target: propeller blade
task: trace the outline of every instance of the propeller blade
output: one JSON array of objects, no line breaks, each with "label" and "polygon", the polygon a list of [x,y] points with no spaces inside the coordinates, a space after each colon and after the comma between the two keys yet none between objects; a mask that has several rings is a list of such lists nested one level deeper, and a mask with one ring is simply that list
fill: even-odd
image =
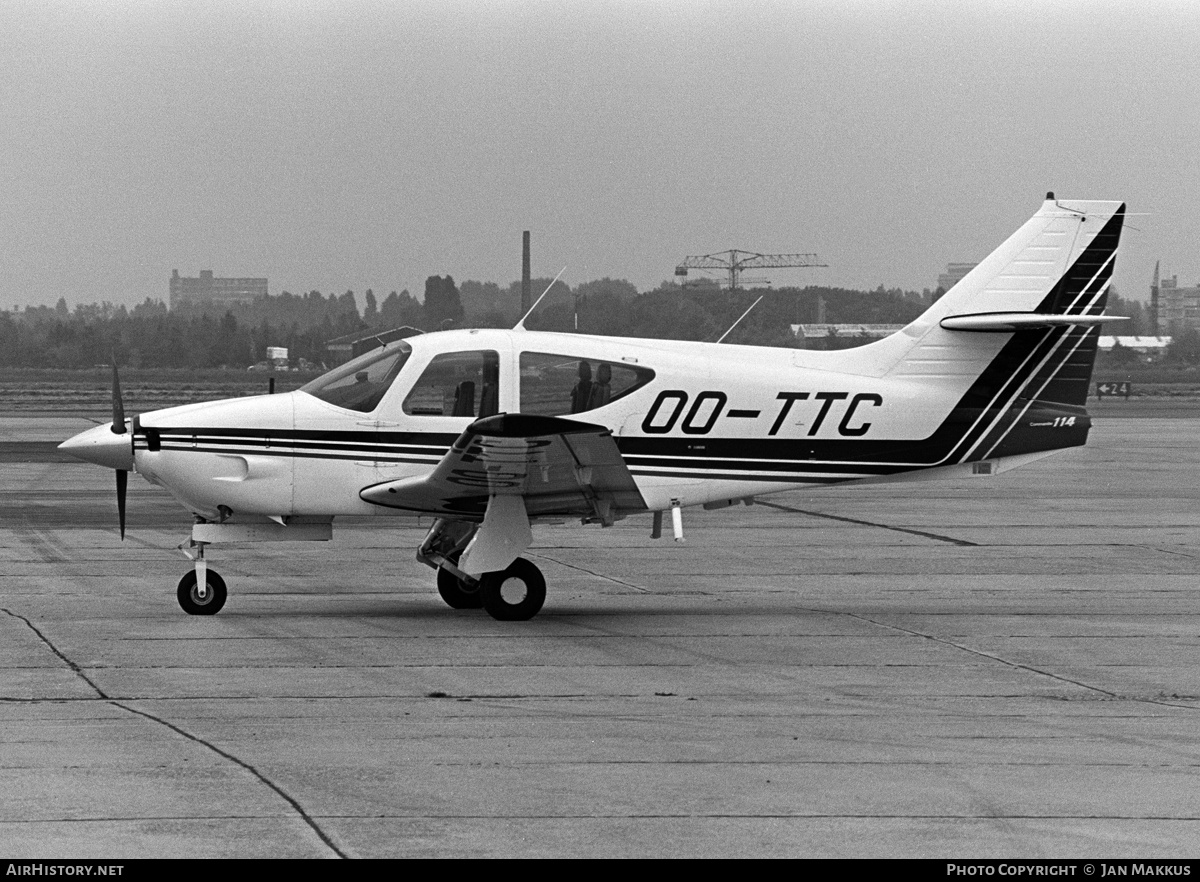
[{"label": "propeller blade", "polygon": [[[113,420],[111,428],[112,433],[118,435],[126,434],[125,414],[119,380],[116,355],[114,350],[112,357],[113,375],[113,390],[112,394]],[[125,539],[126,515],[126,499],[129,470],[116,469],[117,505],[121,540]]]},{"label": "propeller blade", "polygon": [[124,470],[116,470],[117,503],[121,538],[123,540],[125,536],[126,514],[126,492],[129,472]]},{"label": "propeller blade", "polygon": [[125,434],[125,417],[119,381],[116,359],[114,352],[113,361],[113,417],[112,432],[115,434]]}]

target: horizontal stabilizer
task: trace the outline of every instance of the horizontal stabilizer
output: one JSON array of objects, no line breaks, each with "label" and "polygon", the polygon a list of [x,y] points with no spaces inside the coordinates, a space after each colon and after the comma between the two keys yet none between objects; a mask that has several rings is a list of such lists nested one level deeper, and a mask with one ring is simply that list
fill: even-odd
[{"label": "horizontal stabilizer", "polygon": [[948,316],[940,321],[940,327],[950,330],[989,332],[1012,332],[1020,330],[1070,326],[1096,326],[1106,322],[1127,321],[1128,317],[1101,314],[1097,315],[1071,314],[1050,314],[1026,312],[1004,312],[1002,313],[983,313]]}]

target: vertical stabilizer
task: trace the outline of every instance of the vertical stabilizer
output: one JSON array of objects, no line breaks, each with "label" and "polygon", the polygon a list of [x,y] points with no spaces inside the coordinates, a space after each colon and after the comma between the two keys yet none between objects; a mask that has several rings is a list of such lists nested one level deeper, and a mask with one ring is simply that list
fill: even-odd
[{"label": "vertical stabilizer", "polygon": [[[1114,201],[1067,201],[1048,196],[1040,210],[915,321],[886,340],[838,353],[823,365],[853,373],[940,387],[953,404],[939,431],[956,439],[947,459],[961,462],[1083,445],[1090,422],[1084,408],[1100,335],[1099,320],[1105,306],[1124,217],[1124,204]],[[1087,321],[1068,321],[1073,315]],[[922,407],[917,396],[912,407]]]},{"label": "vertical stabilizer", "polygon": [[[1086,387],[1100,331],[1081,326],[996,333],[976,333],[942,327],[941,322],[949,317],[1018,313],[1098,315],[1103,312],[1124,216],[1124,204],[1114,201],[1074,201],[1055,199],[1050,193],[1039,211],[908,327],[879,344],[868,362],[871,374],[924,381],[940,379],[953,385],[968,384],[989,370],[1016,372],[1031,340],[1051,336],[1066,337],[1073,355],[1069,364],[1059,366],[1075,380],[1069,393],[1061,383],[1050,388],[1049,394],[1066,395],[1071,403],[1083,405],[1082,388]],[[1017,347],[1008,346],[1014,340],[1022,341]],[[1084,387],[1075,388],[1082,377]]]}]

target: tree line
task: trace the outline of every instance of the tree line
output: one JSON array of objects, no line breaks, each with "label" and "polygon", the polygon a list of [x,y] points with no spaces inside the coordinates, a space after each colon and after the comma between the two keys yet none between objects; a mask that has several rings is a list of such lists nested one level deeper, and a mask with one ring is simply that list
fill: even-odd
[{"label": "tree line", "polygon": [[[360,302],[354,291],[325,295],[315,290],[298,296],[287,292],[216,310],[204,307],[172,308],[151,298],[131,308],[106,302],[69,308],[64,298],[55,305],[0,312],[0,365],[10,367],[87,368],[110,362],[114,355],[122,366],[160,368],[241,368],[263,361],[267,346],[287,346],[292,365],[332,366],[326,344],[335,338],[359,336],[406,326],[424,331],[470,327],[512,327],[520,317],[521,282],[502,287],[494,282],[464,281],[459,285],[448,275],[428,277],[422,300],[405,290],[378,297],[368,288]],[[762,300],[725,340],[736,344],[800,346],[790,326],[815,322],[823,312],[825,322],[903,324],[915,318],[929,305],[921,293],[880,287],[871,292],[815,286],[730,292],[713,283],[682,287],[669,282],[641,294],[629,281],[606,278],[571,287],[560,281],[533,280],[531,300],[549,288],[545,298],[525,322],[528,329],[633,337],[716,341],[761,294]],[[1115,298],[1108,311],[1137,317],[1122,327],[1122,333],[1145,333],[1142,305]],[[861,345],[863,338],[830,338],[819,342],[822,347]]]}]

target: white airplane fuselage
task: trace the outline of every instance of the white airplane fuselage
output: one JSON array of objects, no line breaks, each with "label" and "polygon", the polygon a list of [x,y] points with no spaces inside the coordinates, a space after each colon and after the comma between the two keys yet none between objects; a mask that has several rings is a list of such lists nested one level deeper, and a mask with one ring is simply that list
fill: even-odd
[{"label": "white airplane fuselage", "polygon": [[[368,413],[350,411],[301,391],[183,406],[141,414],[134,435],[136,470],[199,516],[216,519],[223,512],[272,516],[405,514],[363,501],[358,492],[366,486],[429,472],[476,417],[405,413],[402,404],[429,361],[439,354],[485,350],[499,353],[499,413],[521,413],[522,353],[558,354],[566,361],[621,362],[653,371],[653,379],[629,394],[594,410],[569,415],[565,400],[561,415],[611,429],[649,511],[740,498],[810,485],[889,476],[963,462],[967,450],[924,451],[919,448],[959,403],[977,373],[977,359],[942,364],[937,375],[870,376],[837,369],[862,351],[827,352],[500,330],[445,331],[408,339],[413,354],[375,409]],[[1052,449],[1082,443],[1083,417],[1077,423],[1047,427],[1046,446]],[[894,456],[865,458],[856,448],[894,446]],[[979,360],[995,354],[999,341],[981,336]],[[981,448],[974,451],[980,460],[996,451]]]},{"label": "white airplane fuselage", "polygon": [[[385,343],[293,392],[169,408],[125,419],[114,372],[114,423],[80,434],[59,446],[79,458],[117,470],[118,508],[123,531],[125,473],[133,469],[168,491],[198,519],[191,538],[197,569],[178,586],[180,604],[191,613],[211,614],[224,602],[224,584],[206,569],[203,548],[215,541],[328,539],[333,517],[351,515],[427,515],[434,521],[416,557],[438,570],[438,592],[456,609],[481,604],[498,619],[524,619],[536,614],[546,593],[540,572],[519,554],[532,543],[531,522],[572,519],[608,525],[630,514],[670,510],[677,539],[683,506],[714,506],[820,484],[992,475],[1086,441],[1091,422],[1085,405],[1109,288],[1125,212],[1118,202],[1059,201],[1049,194],[1041,209],[954,287],[899,333],[855,349],[822,351],[490,329],[443,331]],[[530,588],[525,600],[508,602],[503,587],[515,579]]]}]

